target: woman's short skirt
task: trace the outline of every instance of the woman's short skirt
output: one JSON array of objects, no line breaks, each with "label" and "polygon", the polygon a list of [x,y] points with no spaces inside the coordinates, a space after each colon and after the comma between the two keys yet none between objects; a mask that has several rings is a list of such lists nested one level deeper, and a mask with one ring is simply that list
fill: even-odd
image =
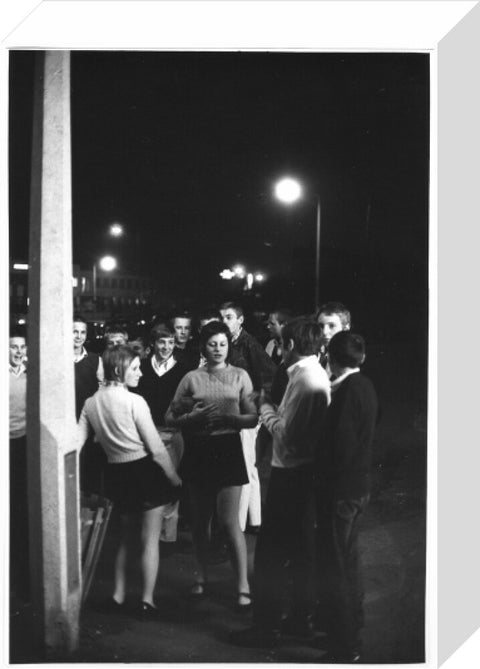
[{"label": "woman's short skirt", "polygon": [[228,433],[209,436],[189,435],[184,435],[185,445],[185,451],[179,473],[184,481],[211,488],[219,489],[225,487],[246,485],[249,481],[239,433]]},{"label": "woman's short skirt", "polygon": [[105,479],[105,494],[114,504],[115,509],[124,514],[143,512],[169,503],[178,499],[180,489],[173,487],[160,465],[155,462],[149,454],[141,459],[125,463],[107,463]]}]

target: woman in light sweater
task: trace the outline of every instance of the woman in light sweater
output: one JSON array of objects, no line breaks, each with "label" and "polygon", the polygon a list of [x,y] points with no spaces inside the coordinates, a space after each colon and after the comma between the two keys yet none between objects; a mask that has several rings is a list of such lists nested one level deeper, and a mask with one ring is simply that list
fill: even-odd
[{"label": "woman in light sweater", "polygon": [[121,517],[122,534],[115,561],[114,582],[114,593],[107,607],[112,611],[122,611],[125,603],[126,589],[127,555],[133,544],[134,534],[140,527],[142,586],[140,612],[143,618],[155,618],[157,613],[153,598],[159,563],[159,540],[164,506],[176,499],[182,482],[154,425],[149,408],[143,397],[128,391],[128,387],[137,387],[141,375],[139,358],[130,346],[122,345],[104,351],[103,358],[105,384],[91,397],[86,400],[78,424],[78,440],[80,449],[88,436],[91,427],[107,456],[108,461],[105,477],[105,488],[107,497],[112,500]]},{"label": "woman in light sweater", "polygon": [[192,597],[201,598],[207,590],[207,571],[210,528],[213,511],[215,504],[219,525],[225,530],[236,575],[237,597],[237,608],[244,610],[250,607],[251,601],[247,573],[247,556],[245,538],[239,523],[239,504],[242,485],[249,482],[239,433],[241,429],[254,427],[258,421],[255,406],[250,396],[253,390],[250,378],[246,371],[229,364],[230,330],[223,323],[212,321],[204,326],[200,334],[200,349],[207,362],[205,366],[187,373],[181,381],[166,415],[166,424],[182,428],[185,442],[185,452],[180,471],[189,488],[193,526],[193,538],[198,571],[196,581],[191,590]]}]

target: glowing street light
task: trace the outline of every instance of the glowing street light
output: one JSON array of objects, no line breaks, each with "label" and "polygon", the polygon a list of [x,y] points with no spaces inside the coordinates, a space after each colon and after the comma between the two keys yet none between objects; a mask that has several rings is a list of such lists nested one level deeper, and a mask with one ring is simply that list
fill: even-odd
[{"label": "glowing street light", "polygon": [[244,278],[246,274],[246,271],[244,267],[240,265],[235,265],[237,266],[233,267],[233,271],[236,276],[240,278]]},{"label": "glowing street light", "polygon": [[115,237],[119,237],[123,236],[124,232],[124,230],[123,226],[119,223],[112,223],[109,228],[109,232],[111,236]]},{"label": "glowing street light", "polygon": [[254,280],[259,283],[264,281],[265,279],[265,275],[262,273],[256,273],[254,276]]},{"label": "glowing street light", "polygon": [[[301,184],[296,180],[290,177],[285,177],[276,184],[274,190],[275,197],[283,203],[289,205],[294,203],[302,197],[303,191]],[[321,212],[320,199],[317,195],[316,208],[316,237],[315,260],[315,312],[319,306],[320,261],[320,234]]]},{"label": "glowing street light", "polygon": [[[115,258],[111,256],[107,255],[98,260],[98,265],[101,270],[109,272],[114,270],[117,266],[117,262]],[[94,303],[96,302],[97,292],[96,294],[97,282],[97,261],[93,265],[93,297]]]},{"label": "glowing street light", "polygon": [[282,202],[286,204],[292,204],[302,197],[302,188],[299,182],[289,177],[285,177],[278,182],[275,187],[275,196]]}]

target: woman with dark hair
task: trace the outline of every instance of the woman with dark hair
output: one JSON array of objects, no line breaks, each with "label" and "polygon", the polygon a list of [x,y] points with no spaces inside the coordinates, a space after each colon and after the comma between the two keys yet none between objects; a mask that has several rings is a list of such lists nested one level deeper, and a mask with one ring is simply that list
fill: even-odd
[{"label": "woman with dark hair", "polygon": [[122,534],[115,561],[114,590],[109,606],[111,611],[121,611],[124,607],[126,591],[127,556],[133,544],[134,533],[140,528],[142,587],[140,612],[144,618],[155,618],[157,611],[153,598],[159,564],[159,540],[164,507],[178,497],[178,488],[182,483],[167,451],[155,427],[147,404],[143,397],[128,391],[128,387],[136,387],[141,376],[139,356],[128,346],[123,345],[105,350],[103,356],[105,383],[94,395],[86,400],[78,423],[78,443],[82,448],[91,427],[106,454],[108,462],[105,475],[105,495],[112,500],[121,517]]},{"label": "woman with dark hair", "polygon": [[173,400],[166,414],[166,423],[183,429],[185,444],[185,453],[181,468],[182,476],[188,484],[192,509],[193,537],[198,573],[191,591],[192,597],[201,597],[206,593],[209,538],[213,511],[215,504],[219,526],[225,531],[237,580],[237,607],[243,610],[251,605],[250,591],[247,575],[247,556],[245,538],[239,524],[239,504],[242,485],[249,482],[239,433],[241,429],[254,427],[257,422],[257,412],[250,396],[253,389],[249,375],[245,370],[231,365],[228,361],[230,346],[230,332],[227,326],[220,322],[212,321],[204,326],[200,334],[200,347],[207,365],[189,372],[180,382]]}]

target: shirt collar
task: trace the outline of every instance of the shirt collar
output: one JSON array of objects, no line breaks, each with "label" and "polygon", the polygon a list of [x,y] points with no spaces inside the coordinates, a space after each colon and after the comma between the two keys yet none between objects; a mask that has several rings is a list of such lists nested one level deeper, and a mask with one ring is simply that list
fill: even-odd
[{"label": "shirt collar", "polygon": [[172,368],[173,368],[176,363],[176,360],[172,354],[167,360],[160,363],[157,360],[155,355],[151,356],[151,361],[152,367],[155,373],[160,376],[164,374]]},{"label": "shirt collar", "polygon": [[9,372],[15,376],[19,376],[23,373],[26,372],[26,366],[22,363],[20,366],[16,367],[9,365]]},{"label": "shirt collar", "polygon": [[352,374],[360,372],[360,368],[351,368],[347,370],[344,373],[331,382],[331,391],[332,393],[336,391],[341,384],[346,378]]},{"label": "shirt collar", "polygon": [[231,339],[232,343],[236,342],[239,338],[243,331],[243,328],[241,327],[236,335],[232,335]]},{"label": "shirt collar", "polygon": [[300,368],[309,366],[313,364],[319,365],[318,359],[316,355],[312,355],[303,357],[299,360],[288,367],[286,371],[290,377],[295,370]]},{"label": "shirt collar", "polygon": [[78,362],[87,357],[88,353],[84,346],[82,346],[82,350],[81,354],[77,355],[76,356],[74,352],[74,362]]}]

